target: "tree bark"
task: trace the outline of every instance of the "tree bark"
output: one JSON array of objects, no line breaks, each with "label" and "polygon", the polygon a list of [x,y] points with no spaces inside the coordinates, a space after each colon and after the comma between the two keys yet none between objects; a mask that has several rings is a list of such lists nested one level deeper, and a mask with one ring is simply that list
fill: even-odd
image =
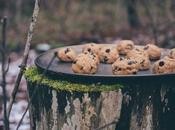
[{"label": "tree bark", "polygon": [[[121,90],[112,91],[106,92],[83,92],[71,91],[73,92],[67,91],[57,91],[47,86],[43,86],[41,85],[39,89],[38,94],[36,94],[35,100],[32,101],[32,105],[30,107],[31,114],[33,121],[31,124],[33,124],[32,129],[43,130],[94,130],[104,126],[106,127],[102,130],[114,130],[116,125],[117,124],[111,123],[119,121],[122,98]],[[35,84],[28,83],[29,96],[31,96],[34,88]]]},{"label": "tree bark", "polygon": [[[40,84],[37,93],[35,97],[31,102],[30,110],[32,119],[32,129],[43,130],[109,130],[174,130],[175,128],[174,119],[175,121],[175,93],[174,82],[175,78],[166,78],[155,81],[146,81],[142,80],[135,82],[128,82],[123,85],[122,89],[117,89],[106,91],[94,91],[86,92],[74,90],[70,88],[71,91],[64,89],[59,90],[52,86],[52,79],[51,81],[48,79],[44,79],[44,84]],[[31,97],[33,92],[36,85],[38,75],[36,74],[30,77],[27,75],[29,97]],[[53,85],[57,84],[61,81],[54,80]],[[68,88],[72,86],[66,87],[68,84],[61,84],[65,86],[63,88]],[[107,84],[107,88],[111,87]],[[69,83],[73,86],[75,84]]]}]

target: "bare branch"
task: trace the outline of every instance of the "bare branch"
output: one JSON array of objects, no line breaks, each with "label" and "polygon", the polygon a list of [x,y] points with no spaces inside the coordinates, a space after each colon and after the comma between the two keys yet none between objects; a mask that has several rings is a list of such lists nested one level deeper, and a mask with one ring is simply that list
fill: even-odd
[{"label": "bare branch", "polygon": [[7,65],[5,71],[6,74],[8,72],[11,60],[9,56],[8,59]]},{"label": "bare branch", "polygon": [[22,117],[19,122],[17,126],[17,129],[15,130],[18,130],[27,112],[31,104],[31,102],[34,98],[37,92],[39,86],[43,80],[43,79],[46,74],[48,70],[55,58],[57,54],[56,53],[52,56],[51,60],[48,65],[46,69],[43,71],[41,79],[39,80],[33,91],[33,93],[30,99],[26,109],[22,116]]},{"label": "bare branch", "polygon": [[2,31],[2,48],[1,46],[2,50],[1,52],[2,56],[2,66],[1,71],[2,69],[2,81],[3,97],[3,109],[4,123],[5,127],[4,128],[5,130],[9,130],[9,121],[7,115],[7,100],[6,85],[6,68],[5,70],[6,66],[5,68],[6,64],[6,56],[5,52],[6,48],[6,31],[7,21],[7,17],[4,17],[2,20],[2,26],[3,24]]},{"label": "bare branch", "polygon": [[12,92],[12,97],[11,95],[10,102],[8,108],[8,118],[9,118],[12,107],[15,100],[16,95],[19,88],[19,87],[21,80],[22,77],[26,67],[28,57],[30,49],[32,37],[33,37],[34,28],[36,24],[39,11],[40,7],[40,0],[35,0],[35,4],[33,12],[32,18],[29,29],[26,42],[25,48],[23,56],[22,62],[20,66],[20,72],[19,72],[15,83],[14,88]]}]

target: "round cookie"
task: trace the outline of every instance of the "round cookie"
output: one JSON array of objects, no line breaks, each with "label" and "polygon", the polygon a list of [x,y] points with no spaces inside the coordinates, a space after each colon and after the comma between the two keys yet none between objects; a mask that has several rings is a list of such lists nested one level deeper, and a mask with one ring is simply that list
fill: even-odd
[{"label": "round cookie", "polygon": [[126,53],[134,48],[134,42],[130,40],[123,40],[119,41],[117,45],[117,49],[119,53],[119,54],[124,55],[126,55]]},{"label": "round cookie", "polygon": [[139,65],[139,70],[148,70],[150,68],[151,62],[150,61],[147,53],[141,50],[133,49],[132,51],[128,52],[126,57],[132,59],[133,59],[137,61]]},{"label": "round cookie", "polygon": [[151,62],[150,61],[148,57],[144,56],[139,56],[134,59],[138,62],[139,66],[139,70],[146,70],[150,69]]},{"label": "round cookie", "polygon": [[97,54],[99,53],[100,45],[98,45],[94,43],[88,43],[90,44],[85,44],[82,49],[82,52],[91,52]]},{"label": "round cookie", "polygon": [[112,65],[112,71],[114,75],[123,75],[136,74],[138,71],[138,65],[137,61],[129,59],[118,58]]},{"label": "round cookie", "polygon": [[99,57],[97,54],[90,52],[87,51],[82,53],[86,55],[90,57],[88,58],[92,58],[96,63],[97,64],[101,63],[100,62]]},{"label": "round cookie", "polygon": [[160,59],[161,55],[161,49],[157,46],[153,44],[147,44],[143,49],[148,53],[150,61],[151,60],[156,60]]},{"label": "round cookie", "polygon": [[96,73],[96,72],[98,68],[97,64],[90,56],[89,58],[89,54],[81,54],[77,56],[77,57],[72,64],[72,68],[73,72],[78,73],[88,74],[92,74]]},{"label": "round cookie", "polygon": [[148,57],[148,53],[144,51],[141,47],[138,47],[134,48],[134,49],[127,52],[126,56],[127,58],[131,58],[136,57],[142,55],[140,56],[144,56]]},{"label": "round cookie", "polygon": [[169,57],[175,59],[175,48],[174,48],[170,50]]},{"label": "round cookie", "polygon": [[71,62],[76,58],[76,54],[74,50],[71,48],[62,48],[58,50],[57,56],[60,60],[61,61],[67,62]]},{"label": "round cookie", "polygon": [[152,71],[154,71],[152,72],[156,74],[165,73],[170,73],[175,72],[175,59],[172,59],[166,56],[167,57],[162,58],[164,59],[159,60],[154,63]]},{"label": "round cookie", "polygon": [[110,64],[115,62],[119,56],[117,50],[114,48],[110,46],[104,46],[104,48],[103,46],[99,52],[99,57],[101,62]]}]

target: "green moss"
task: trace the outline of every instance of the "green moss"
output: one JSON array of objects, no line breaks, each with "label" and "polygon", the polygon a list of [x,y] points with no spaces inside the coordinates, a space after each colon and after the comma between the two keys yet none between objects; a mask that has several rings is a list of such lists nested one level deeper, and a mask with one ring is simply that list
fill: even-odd
[{"label": "green moss", "polygon": [[[49,78],[45,76],[42,81],[42,84],[53,88],[59,91],[61,90],[74,91],[90,92],[94,91],[92,92],[107,91],[111,91],[116,90],[120,88],[122,88],[122,86],[118,84],[112,85],[106,85],[94,84],[88,85],[90,84],[81,84],[75,83],[64,81],[57,80]],[[34,83],[38,83],[36,82],[40,81],[41,77],[41,72],[35,67],[31,67],[26,70],[24,75],[27,80],[28,81]]]}]

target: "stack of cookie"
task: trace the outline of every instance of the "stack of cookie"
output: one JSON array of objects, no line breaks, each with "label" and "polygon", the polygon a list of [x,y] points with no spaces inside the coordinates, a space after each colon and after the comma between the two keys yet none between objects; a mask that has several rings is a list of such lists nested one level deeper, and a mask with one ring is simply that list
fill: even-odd
[{"label": "stack of cookie", "polygon": [[[156,60],[160,58],[161,56],[161,50],[157,46],[150,44],[147,45],[143,47],[144,46],[135,46],[133,42],[134,41],[128,40],[121,40],[123,41],[119,41],[117,45],[117,49],[120,55],[122,55],[124,58],[124,60],[118,60],[113,64],[112,65],[113,74],[125,74],[123,75],[130,74],[135,74],[139,71],[146,70],[150,69],[151,63],[150,59],[151,60]],[[121,67],[121,63],[123,64]],[[116,70],[117,68],[117,72]]]},{"label": "stack of cookie", "polygon": [[[134,42],[130,40],[122,40],[118,42],[117,41],[116,46],[112,45],[104,44],[99,44],[91,43],[84,45],[82,49],[82,53],[78,54],[71,48],[65,48],[59,49],[58,53],[58,57],[61,61],[68,62],[72,62],[72,68],[73,72],[78,73],[89,74],[93,74],[97,72],[99,63],[112,64],[112,69],[111,69],[114,75],[122,75],[137,74],[138,71],[142,71],[152,69],[153,74],[154,73],[168,73],[175,72],[175,49],[172,49],[169,54],[169,55],[161,59],[161,48],[160,48],[153,44],[148,44],[145,46],[135,46]],[[154,61],[157,61],[152,65],[150,64]]]}]

